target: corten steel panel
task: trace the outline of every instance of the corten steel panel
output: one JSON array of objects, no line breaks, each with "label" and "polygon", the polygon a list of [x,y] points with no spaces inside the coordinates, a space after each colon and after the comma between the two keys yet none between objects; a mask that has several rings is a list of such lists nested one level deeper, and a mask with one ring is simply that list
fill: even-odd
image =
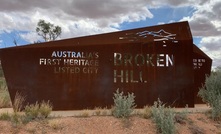
[{"label": "corten steel panel", "polygon": [[210,75],[211,71],[212,61],[212,59],[206,55],[203,51],[200,50],[197,46],[193,45],[193,60],[194,76],[194,92],[195,100],[195,104],[198,104],[203,103],[202,99],[197,95],[199,91],[199,87],[200,89],[204,84],[206,77],[206,76]]},{"label": "corten steel panel", "polygon": [[142,107],[146,105],[151,105],[159,98],[164,102],[170,105],[178,107],[184,107],[187,103],[189,107],[194,107],[194,87],[193,52],[192,36],[187,22],[169,24],[117,32],[83,37],[37,44],[10,48],[0,50],[0,54],[4,73],[12,101],[13,101],[16,92],[19,92],[26,96],[26,103],[35,103],[36,101],[49,100],[53,103],[54,110],[63,110],[80,109],[100,107],[111,107],[113,104],[113,93],[118,89],[125,92],[133,92],[136,96],[135,100],[138,107]]}]

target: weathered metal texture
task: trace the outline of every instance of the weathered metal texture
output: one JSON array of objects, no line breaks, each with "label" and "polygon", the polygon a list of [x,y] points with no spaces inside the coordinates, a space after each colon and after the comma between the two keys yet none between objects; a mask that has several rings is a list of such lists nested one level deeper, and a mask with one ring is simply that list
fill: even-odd
[{"label": "weathered metal texture", "polygon": [[197,46],[193,45],[193,60],[194,76],[194,92],[195,100],[195,104],[199,104],[203,103],[202,99],[197,95],[199,91],[199,87],[200,89],[204,84],[206,77],[206,76],[210,75],[212,63],[212,59],[206,55],[203,51],[200,50]]},{"label": "weathered metal texture", "polygon": [[[194,107],[194,86],[193,53],[193,49],[192,36],[189,27],[188,22],[180,22],[171,24],[155,26],[104,34],[75,38],[17,47],[2,49],[0,51],[0,55],[5,76],[12,101],[14,100],[15,93],[19,92],[26,96],[26,103],[35,103],[36,101],[49,100],[53,103],[54,110],[91,109],[98,107],[111,107],[113,104],[113,93],[118,89],[125,92],[133,92],[136,96],[135,100],[138,107],[142,107],[146,105],[151,105],[159,98],[166,103],[178,107],[184,107],[187,103],[189,107]],[[205,68],[206,71],[210,71],[210,68]],[[202,83],[201,80],[196,82]]]}]

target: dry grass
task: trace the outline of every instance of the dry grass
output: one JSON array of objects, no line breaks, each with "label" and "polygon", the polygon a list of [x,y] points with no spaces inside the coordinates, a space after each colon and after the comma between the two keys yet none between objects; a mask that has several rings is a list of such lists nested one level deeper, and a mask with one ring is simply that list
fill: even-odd
[{"label": "dry grass", "polygon": [[95,115],[99,116],[100,115],[101,115],[102,108],[100,107],[95,107]]},{"label": "dry grass", "polygon": [[5,113],[1,113],[0,116],[0,120],[6,120],[10,121],[11,117],[11,115],[7,112]]},{"label": "dry grass", "polygon": [[15,113],[20,112],[21,112],[22,108],[23,108],[23,104],[25,100],[25,96],[23,96],[18,92],[16,92],[16,93],[13,104],[12,105]]},{"label": "dry grass", "polygon": [[11,107],[11,103],[9,93],[6,87],[1,87],[0,92],[0,108],[6,108]]},{"label": "dry grass", "polygon": [[90,113],[88,109],[86,109],[82,111],[80,115],[80,117],[89,117],[90,115]]},{"label": "dry grass", "polygon": [[152,116],[152,114],[151,107],[149,106],[144,106],[143,111],[143,113],[141,114],[143,118],[148,119]]},{"label": "dry grass", "polygon": [[49,120],[48,125],[48,126],[54,130],[60,130],[64,127],[63,126],[61,121],[57,119],[52,119],[54,120]]}]

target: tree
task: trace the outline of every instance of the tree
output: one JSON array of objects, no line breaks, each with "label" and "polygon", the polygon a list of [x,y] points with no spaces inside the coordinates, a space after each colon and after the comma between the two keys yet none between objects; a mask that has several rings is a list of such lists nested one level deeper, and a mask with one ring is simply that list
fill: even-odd
[{"label": "tree", "polygon": [[45,41],[49,41],[54,40],[61,35],[62,30],[60,26],[56,26],[50,23],[51,22],[46,22],[43,20],[39,20],[38,24],[37,25],[36,31],[40,37],[41,35]]}]

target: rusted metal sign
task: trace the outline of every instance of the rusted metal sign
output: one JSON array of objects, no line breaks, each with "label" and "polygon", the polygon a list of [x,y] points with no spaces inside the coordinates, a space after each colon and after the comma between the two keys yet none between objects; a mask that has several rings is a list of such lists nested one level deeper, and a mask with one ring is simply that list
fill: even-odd
[{"label": "rusted metal sign", "polygon": [[[177,107],[194,106],[194,98],[196,98],[196,87],[205,81],[194,78],[210,72],[211,66],[211,59],[200,51],[193,43],[191,34],[188,22],[176,23],[136,29],[111,33],[81,37],[63,40],[10,48],[0,49],[0,55],[5,76],[12,101],[17,91],[26,96],[26,103],[35,103],[36,101],[47,100],[51,101],[55,110],[90,109],[97,107],[111,107],[113,104],[113,93],[118,89],[125,92],[133,92],[136,96],[135,100],[138,107],[142,107],[146,105],[151,105],[159,98],[166,103]],[[203,61],[202,66],[197,62],[200,67],[194,70],[195,64],[195,59]],[[202,67],[203,71],[200,71]]]}]

